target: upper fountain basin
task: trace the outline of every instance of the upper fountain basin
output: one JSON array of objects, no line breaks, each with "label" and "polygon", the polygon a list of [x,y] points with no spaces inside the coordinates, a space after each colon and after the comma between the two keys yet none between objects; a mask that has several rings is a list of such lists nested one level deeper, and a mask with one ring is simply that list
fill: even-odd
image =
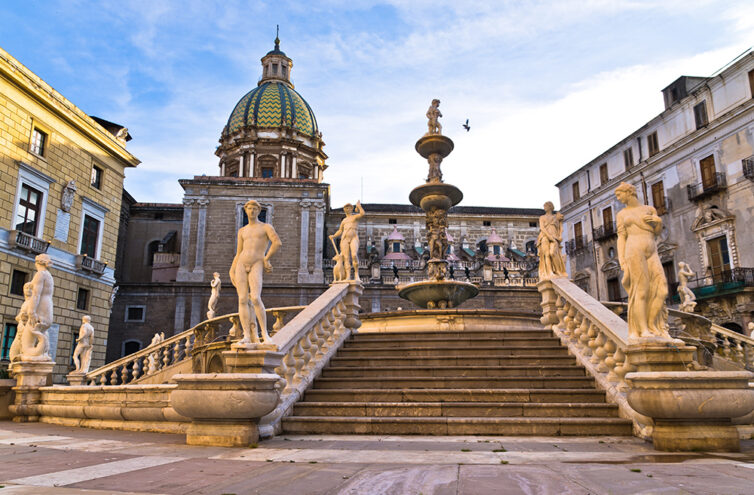
[{"label": "upper fountain basin", "polygon": [[445,158],[453,151],[454,145],[453,141],[448,137],[438,134],[434,134],[430,135],[425,135],[416,142],[415,149],[420,155],[426,159],[433,154],[438,154]]},{"label": "upper fountain basin", "polygon": [[463,198],[462,192],[456,187],[450,184],[435,182],[430,182],[417,187],[412,190],[409,196],[411,203],[416,206],[420,206],[425,211],[429,211],[434,208],[438,208],[446,210],[460,202]]}]

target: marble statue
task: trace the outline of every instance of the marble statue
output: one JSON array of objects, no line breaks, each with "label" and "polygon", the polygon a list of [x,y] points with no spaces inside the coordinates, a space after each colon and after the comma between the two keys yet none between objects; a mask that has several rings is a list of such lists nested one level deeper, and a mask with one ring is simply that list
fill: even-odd
[{"label": "marble statue", "polygon": [[696,297],[692,290],[687,285],[690,277],[694,275],[694,273],[686,262],[681,261],[678,264],[679,269],[677,273],[679,281],[678,292],[680,300],[680,305],[679,309],[682,311],[692,313],[697,305],[696,301]]},{"label": "marble statue", "polygon": [[338,253],[332,258],[335,263],[333,270],[333,281],[335,282],[346,281],[346,273],[344,261],[344,257],[342,253]]},{"label": "marble statue", "polygon": [[112,310],[117,293],[119,289],[118,285],[113,286],[113,287],[108,300],[108,309],[111,314]]},{"label": "marble statue", "polygon": [[[344,207],[345,216],[341,222],[337,231],[328,238],[334,243],[334,238],[340,238],[340,249],[339,254],[343,255],[343,262],[345,266],[345,280],[351,280],[360,281],[358,270],[359,266],[358,259],[359,240],[358,233],[358,221],[365,216],[365,212],[359,200],[356,204],[357,213],[353,213],[354,207],[350,204],[346,204]],[[353,266],[353,278],[351,278],[351,270]]]},{"label": "marble statue", "polygon": [[17,322],[17,331],[9,351],[9,359],[11,363],[20,359],[24,331],[26,332],[29,319],[32,291],[33,285],[29,282],[23,285],[24,300],[19,311],[19,312],[15,318]]},{"label": "marble statue", "polygon": [[53,321],[53,302],[54,282],[51,274],[48,269],[52,264],[50,256],[46,254],[39,254],[35,259],[36,272],[31,281],[32,289],[28,310],[28,321],[22,335],[21,346],[21,361],[49,361],[49,343],[47,332]]},{"label": "marble statue", "polygon": [[208,305],[207,319],[215,318],[217,305],[220,294],[221,288],[221,281],[219,272],[213,272],[213,279],[210,283],[211,289],[211,295],[209,300]]},{"label": "marble statue", "polygon": [[748,336],[750,336],[754,335],[754,322],[749,322],[747,327],[748,329]]},{"label": "marble statue", "polygon": [[615,190],[616,198],[626,206],[617,216],[618,239],[617,244],[619,262],[624,274],[622,284],[628,294],[628,316],[629,340],[652,338],[670,339],[667,328],[667,310],[665,303],[668,292],[668,287],[663,268],[656,248],[656,238],[662,228],[662,222],[654,207],[641,204],[637,197],[636,188],[632,185],[623,182]]},{"label": "marble statue", "polygon": [[261,299],[261,294],[263,282],[263,272],[272,272],[272,266],[269,260],[282,245],[281,241],[272,225],[261,222],[257,218],[262,208],[256,200],[248,200],[243,207],[250,223],[239,229],[237,237],[237,250],[230,269],[231,282],[237,291],[239,303],[239,317],[244,336],[238,343],[244,345],[261,342],[256,330],[251,334],[255,316],[261,335],[262,341],[268,341],[270,337],[267,331],[267,324],[265,308]]},{"label": "marble statue", "polygon": [[443,116],[439,109],[440,101],[439,99],[433,99],[431,104],[426,114],[428,121],[428,130],[427,135],[442,135],[442,126],[439,121],[439,118]]},{"label": "marble statue", "polygon": [[116,139],[123,143],[127,142],[128,134],[128,128],[122,127],[116,134]]},{"label": "marble statue", "polygon": [[164,332],[160,332],[162,333],[155,333],[148,347],[152,347],[157,345],[164,341],[165,337]]},{"label": "marble statue", "polygon": [[540,230],[537,241],[537,245],[539,256],[539,276],[540,280],[547,280],[552,278],[566,276],[566,272],[564,263],[561,252],[562,232],[564,216],[560,213],[554,213],[554,207],[553,203],[548,201],[544,205],[545,214],[539,217],[539,226]]},{"label": "marble statue", "polygon": [[75,183],[75,180],[70,180],[63,189],[61,197],[61,208],[64,212],[69,213],[72,207],[75,197],[75,193],[77,190]]},{"label": "marble statue", "polygon": [[82,317],[82,322],[73,355],[73,359],[75,366],[74,373],[88,373],[90,366],[93,347],[94,331],[93,326],[90,324],[91,320],[90,316],[86,315]]}]

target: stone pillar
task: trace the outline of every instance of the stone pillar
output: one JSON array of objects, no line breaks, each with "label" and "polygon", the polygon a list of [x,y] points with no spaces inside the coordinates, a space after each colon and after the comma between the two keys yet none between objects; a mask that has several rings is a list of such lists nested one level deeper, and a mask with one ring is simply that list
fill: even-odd
[{"label": "stone pillar", "polygon": [[192,199],[184,199],[183,203],[184,207],[183,214],[180,264],[177,276],[177,280],[180,281],[185,280],[188,272],[190,238],[191,230],[191,225],[192,207],[195,201]]},{"label": "stone pillar", "polygon": [[309,231],[309,208],[312,203],[310,200],[303,200],[299,203],[301,207],[300,244],[298,280],[299,283],[308,283],[310,280],[310,276],[308,268],[308,253]]},{"label": "stone pillar", "polygon": [[540,304],[542,308],[542,316],[539,321],[548,329],[552,329],[552,326],[558,323],[558,318],[556,312],[556,307],[557,295],[552,285],[552,282],[548,280],[543,280],[536,285],[541,295],[542,301]]},{"label": "stone pillar", "polygon": [[225,176],[225,161],[222,161],[220,164],[220,174],[221,176]]},{"label": "stone pillar", "polygon": [[203,266],[206,231],[206,225],[207,207],[209,203],[209,199],[203,198],[195,201],[199,208],[198,213],[197,227],[196,246],[195,260],[192,279],[196,281],[203,281],[204,273]]},{"label": "stone pillar", "polygon": [[251,161],[250,168],[249,177],[254,177],[256,173],[256,151],[252,151],[251,154]]},{"label": "stone pillar", "polygon": [[[323,203],[319,203],[315,205],[315,225],[314,268],[313,276],[321,283],[324,283],[323,261],[323,240],[324,234],[325,212],[326,205]],[[295,166],[295,157],[294,159],[294,168]]]},{"label": "stone pillar", "polygon": [[279,171],[280,177],[286,177],[287,175],[286,176],[287,169],[285,159],[285,152],[281,151],[279,155]]},{"label": "stone pillar", "polygon": [[292,154],[291,167],[291,177],[294,178],[298,178],[298,175],[296,158],[295,153],[293,156]]},{"label": "stone pillar", "polygon": [[16,381],[16,386],[12,389],[15,394],[15,403],[8,408],[15,422],[35,422],[39,420],[39,413],[37,407],[41,400],[40,388],[51,384],[51,375],[55,363],[51,360],[43,361],[16,361],[11,364],[10,370]]}]

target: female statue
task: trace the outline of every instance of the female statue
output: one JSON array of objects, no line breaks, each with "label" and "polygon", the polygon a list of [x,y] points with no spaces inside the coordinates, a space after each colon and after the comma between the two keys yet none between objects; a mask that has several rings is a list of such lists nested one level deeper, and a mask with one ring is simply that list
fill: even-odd
[{"label": "female statue", "polygon": [[545,214],[539,217],[539,223],[540,231],[538,236],[537,243],[539,258],[539,276],[540,280],[546,280],[555,277],[562,276],[566,276],[566,272],[564,262],[561,255],[561,248],[563,215],[559,213],[554,213],[554,207],[553,203],[548,201],[544,204]]},{"label": "female statue", "polygon": [[619,263],[624,273],[622,283],[628,294],[628,316],[629,338],[633,339],[657,337],[670,340],[667,330],[667,310],[665,303],[668,292],[668,287],[663,268],[656,247],[656,236],[661,232],[662,222],[654,207],[640,204],[637,197],[636,188],[632,185],[622,182],[615,190],[617,199],[627,206],[617,214],[618,234],[617,246]]}]

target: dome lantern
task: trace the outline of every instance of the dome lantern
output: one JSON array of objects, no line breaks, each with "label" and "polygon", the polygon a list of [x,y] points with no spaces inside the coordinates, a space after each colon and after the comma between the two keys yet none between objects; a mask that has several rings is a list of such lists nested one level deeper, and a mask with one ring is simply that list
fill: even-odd
[{"label": "dome lantern", "polygon": [[280,50],[280,39],[276,34],[274,49],[267,53],[261,60],[263,70],[263,74],[258,83],[259,86],[268,82],[275,81],[282,82],[292,88],[294,87],[290,79],[290,74],[293,65],[291,60],[284,52]]}]

